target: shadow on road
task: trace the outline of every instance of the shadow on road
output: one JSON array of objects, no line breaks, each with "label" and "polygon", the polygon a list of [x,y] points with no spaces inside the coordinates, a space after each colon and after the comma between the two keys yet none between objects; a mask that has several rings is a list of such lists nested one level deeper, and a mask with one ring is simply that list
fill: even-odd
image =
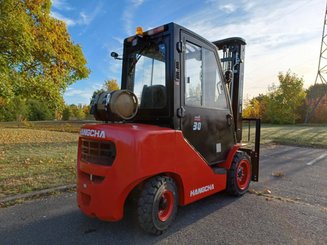
[{"label": "shadow on road", "polygon": [[76,207],[66,212],[58,212],[61,214],[49,218],[45,217],[34,222],[25,222],[8,230],[4,229],[0,229],[0,236],[3,244],[122,244],[152,244],[160,241],[194,223],[199,221],[205,217],[234,202],[237,198],[231,197],[223,193],[219,193],[184,207],[179,207],[177,218],[173,224],[167,232],[160,236],[155,236],[144,233],[138,226],[129,211],[122,221],[113,223],[109,222],[105,222],[84,216]]}]

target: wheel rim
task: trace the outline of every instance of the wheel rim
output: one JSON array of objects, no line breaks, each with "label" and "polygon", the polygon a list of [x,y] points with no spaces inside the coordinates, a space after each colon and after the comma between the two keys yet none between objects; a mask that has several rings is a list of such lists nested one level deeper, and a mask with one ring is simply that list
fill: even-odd
[{"label": "wheel rim", "polygon": [[237,181],[238,188],[241,190],[245,190],[247,188],[250,181],[250,165],[249,161],[245,160],[242,160],[238,165],[236,173]]},{"label": "wheel rim", "polygon": [[174,201],[173,193],[171,191],[167,190],[165,190],[162,194],[159,201],[158,217],[160,221],[164,222],[165,221],[170,217],[173,211]]}]

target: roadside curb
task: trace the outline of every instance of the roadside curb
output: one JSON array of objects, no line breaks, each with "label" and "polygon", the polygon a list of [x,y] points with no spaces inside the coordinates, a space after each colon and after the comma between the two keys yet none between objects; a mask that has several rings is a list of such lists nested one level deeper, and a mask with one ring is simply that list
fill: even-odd
[{"label": "roadside curb", "polygon": [[28,193],[11,196],[1,199],[0,200],[0,207],[17,201],[18,200],[24,200],[31,199],[36,197],[40,197],[49,195],[53,193],[60,192],[65,192],[76,188],[76,184],[72,184],[70,185],[66,185],[52,188],[36,191]]}]

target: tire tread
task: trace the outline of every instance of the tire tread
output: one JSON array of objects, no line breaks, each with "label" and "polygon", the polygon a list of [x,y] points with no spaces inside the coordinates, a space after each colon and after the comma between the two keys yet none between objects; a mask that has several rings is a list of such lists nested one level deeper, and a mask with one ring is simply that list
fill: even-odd
[{"label": "tire tread", "polygon": [[[157,235],[161,235],[165,230],[161,230],[156,227],[153,221],[152,216],[152,211],[154,199],[157,192],[162,185],[167,184],[171,184],[175,189],[177,191],[176,185],[174,181],[170,177],[164,176],[156,176],[146,182],[142,191],[141,191],[139,199],[137,203],[137,217],[140,225],[142,229],[149,233]],[[172,218],[169,224],[169,226],[175,217],[177,212],[177,208],[175,208],[172,214]]]},{"label": "tire tread", "polygon": [[247,189],[242,191],[238,189],[236,175],[237,167],[238,163],[244,158],[247,158],[251,164],[249,156],[244,152],[242,151],[237,151],[233,159],[230,169],[228,170],[227,181],[227,192],[231,195],[236,196],[240,196],[247,192]]}]

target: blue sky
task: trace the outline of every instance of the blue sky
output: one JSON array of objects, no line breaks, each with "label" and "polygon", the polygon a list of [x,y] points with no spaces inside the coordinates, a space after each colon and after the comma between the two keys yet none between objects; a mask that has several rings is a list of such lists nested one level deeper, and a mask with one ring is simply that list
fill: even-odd
[{"label": "blue sky", "polygon": [[52,0],[52,6],[51,15],[65,22],[74,43],[80,44],[86,57],[91,73],[88,79],[78,81],[67,89],[64,95],[67,104],[89,104],[90,98],[94,90],[99,89],[106,79],[117,79],[120,84],[121,77],[121,62],[110,58],[110,52],[115,51],[122,54],[122,43],[124,38],[134,34],[137,26],[141,26],[145,30],[171,22],[175,22],[186,27],[212,41],[234,36],[243,37],[247,42],[245,64],[245,79],[244,96],[250,98],[259,94],[267,92],[269,86],[273,83],[278,84],[277,76],[280,71],[285,72],[289,69],[305,79],[305,88],[313,84],[317,70],[326,0],[281,0],[277,1],[263,0],[154,0]]}]

